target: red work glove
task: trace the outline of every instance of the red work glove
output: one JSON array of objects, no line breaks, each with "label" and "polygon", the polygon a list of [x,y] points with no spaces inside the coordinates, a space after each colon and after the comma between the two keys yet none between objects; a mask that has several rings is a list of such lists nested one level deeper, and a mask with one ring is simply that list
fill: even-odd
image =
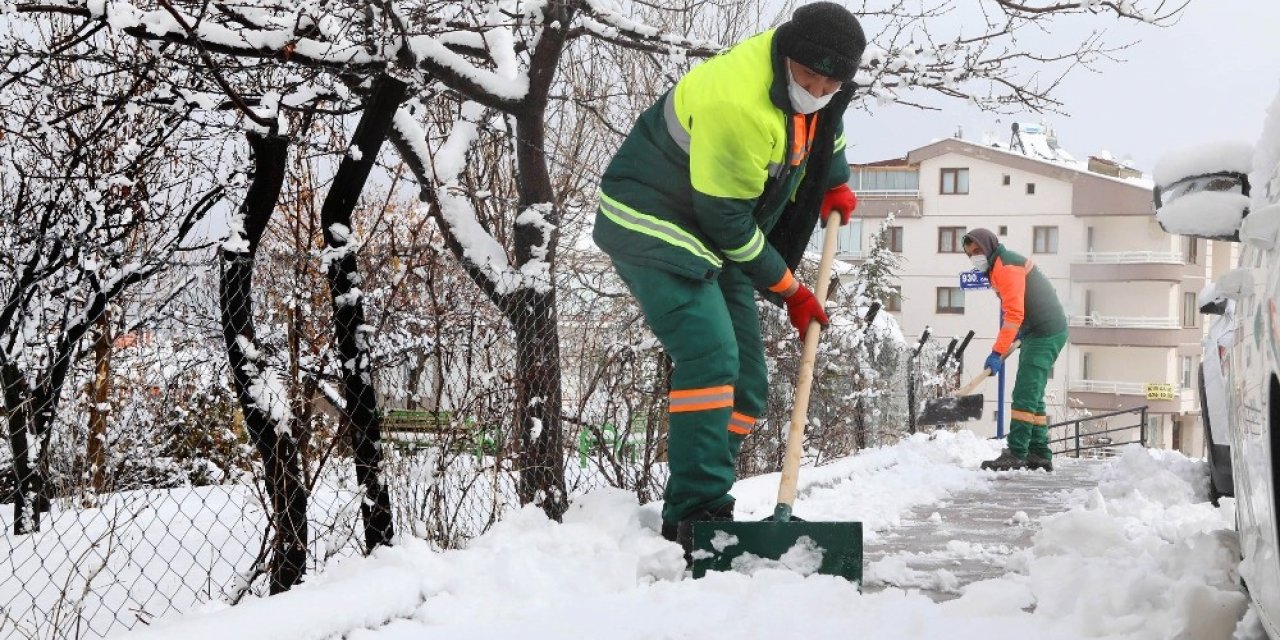
[{"label": "red work glove", "polygon": [[827,191],[823,199],[820,210],[821,219],[825,222],[832,209],[839,211],[841,216],[841,224],[846,226],[850,222],[852,213],[857,205],[857,197],[847,184],[842,184]]},{"label": "red work glove", "polygon": [[828,316],[813,294],[808,288],[801,284],[792,295],[784,299],[786,304],[789,318],[793,326],[798,330],[801,340],[803,340],[811,321],[816,320],[824,327],[828,324]]}]

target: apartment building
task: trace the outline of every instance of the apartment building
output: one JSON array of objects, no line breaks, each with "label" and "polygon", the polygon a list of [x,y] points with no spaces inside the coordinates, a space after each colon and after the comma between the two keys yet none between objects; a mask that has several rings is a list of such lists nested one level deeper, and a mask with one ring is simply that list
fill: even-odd
[{"label": "apartment building", "polygon": [[[945,341],[974,329],[976,335],[965,355],[966,376],[980,370],[999,327],[999,304],[993,290],[962,290],[958,276],[971,268],[960,244],[966,229],[984,227],[994,230],[1005,245],[1031,259],[1049,277],[1069,317],[1069,343],[1054,368],[1048,388],[1050,421],[1146,405],[1148,443],[1202,456],[1203,442],[1196,385],[1204,323],[1195,299],[1209,278],[1229,268],[1230,246],[1164,234],[1155,220],[1150,183],[1136,172],[1104,157],[1079,162],[1058,148],[1051,134],[1037,125],[1016,127],[1010,144],[944,139],[910,151],[902,158],[853,166],[851,182],[860,199],[856,222],[841,233],[840,258],[853,261],[861,260],[883,220],[892,213],[891,246],[902,255],[901,296],[886,305],[911,341],[929,326],[935,339]],[[987,403],[983,418],[969,426],[980,435],[995,436],[996,383],[984,386]],[[1018,366],[1015,358],[1007,369],[1006,401]]]}]

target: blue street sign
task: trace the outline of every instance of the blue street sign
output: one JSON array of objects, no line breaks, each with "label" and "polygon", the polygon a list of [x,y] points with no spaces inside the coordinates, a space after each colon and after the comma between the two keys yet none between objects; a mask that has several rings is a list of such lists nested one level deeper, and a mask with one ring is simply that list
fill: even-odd
[{"label": "blue street sign", "polygon": [[990,283],[989,276],[984,272],[972,270],[959,273],[959,279],[960,287],[965,290],[974,289],[990,289]]}]

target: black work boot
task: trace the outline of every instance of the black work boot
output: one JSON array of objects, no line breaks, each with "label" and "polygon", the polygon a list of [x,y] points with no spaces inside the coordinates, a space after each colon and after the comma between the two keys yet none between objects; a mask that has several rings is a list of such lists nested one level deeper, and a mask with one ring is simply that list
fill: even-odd
[{"label": "black work boot", "polygon": [[661,526],[661,536],[666,540],[672,542],[677,542],[677,536],[678,524],[663,520]]},{"label": "black work boot", "polygon": [[731,501],[714,509],[704,508],[696,509],[677,523],[676,541],[683,547],[686,566],[692,566],[692,526],[694,522],[717,521],[732,521],[735,503]]},{"label": "black work boot", "polygon": [[1053,467],[1052,458],[1041,457],[1035,453],[1029,453],[1026,459],[1027,468],[1032,470],[1041,469],[1047,472],[1053,472]]},{"label": "black work boot", "polygon": [[1000,456],[993,460],[985,461],[981,464],[981,470],[1006,471],[1028,468],[1028,463],[1026,459],[1015,456],[1008,448],[1002,450]]}]

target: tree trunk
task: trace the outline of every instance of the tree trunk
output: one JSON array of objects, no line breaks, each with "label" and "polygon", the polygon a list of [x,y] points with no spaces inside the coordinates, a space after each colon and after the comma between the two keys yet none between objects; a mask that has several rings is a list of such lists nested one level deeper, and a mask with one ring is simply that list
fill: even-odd
[{"label": "tree trunk", "polygon": [[[860,396],[855,402],[855,416],[856,420],[855,425],[854,452],[861,451],[867,449],[868,430],[865,412],[867,409],[865,397]],[[845,452],[846,455],[852,452]]]},{"label": "tree trunk", "polygon": [[[262,378],[266,370],[256,348],[252,309],[252,280],[256,249],[274,209],[284,180],[288,148],[287,137],[248,135],[255,162],[255,173],[241,209],[244,245],[233,248],[225,244],[221,252],[223,265],[220,284],[220,297],[224,339],[248,433],[264,462],[266,487],[271,503],[272,519],[276,532],[268,565],[270,594],[286,591],[299,581],[305,570],[308,533],[306,514],[307,494],[302,475],[298,445],[290,418],[261,403],[270,403]],[[288,405],[287,398],[277,398],[276,403]]]},{"label": "tree trunk", "polygon": [[321,221],[326,245],[327,275],[333,308],[335,339],[341,364],[346,409],[343,416],[354,454],[356,477],[365,494],[360,506],[364,529],[365,551],[370,553],[377,545],[390,545],[394,532],[388,489],[380,479],[379,469],[382,459],[380,440],[381,421],[368,351],[368,337],[372,327],[365,325],[357,259],[358,244],[350,243],[354,229],[352,214],[382,145],[386,139],[395,113],[407,90],[404,83],[384,75],[376,79],[361,118],[353,134],[352,147],[358,150],[358,157],[349,152],[341,161],[321,209]]},{"label": "tree trunk", "polygon": [[[565,449],[561,416],[561,381],[554,273],[560,216],[548,169],[545,122],[547,98],[565,42],[566,32],[560,27],[548,27],[530,59],[530,91],[516,118],[517,143],[516,147],[517,181],[520,211],[514,230],[515,265],[527,274],[540,272],[523,268],[537,259],[546,262],[547,283],[531,283],[507,298],[503,311],[515,329],[517,341],[516,394],[515,415],[518,439],[521,443],[519,495],[522,503],[535,502],[551,518],[559,521],[568,506],[564,474]],[[573,13],[570,4],[559,0],[550,2],[544,10],[548,24],[568,25]]]},{"label": "tree trunk", "polygon": [[15,536],[39,531],[40,521],[37,505],[37,481],[36,466],[31,463],[36,459],[28,445],[35,443],[29,432],[27,399],[29,398],[28,387],[18,367],[10,363],[0,369],[0,379],[3,385],[9,440],[13,456],[14,504],[14,517],[13,532]]},{"label": "tree trunk", "polygon": [[567,509],[564,470],[565,451],[560,412],[561,400],[558,332],[555,319],[554,293],[537,294],[525,288],[513,299],[522,301],[508,307],[509,318],[515,328],[517,348],[515,412],[518,438],[521,445],[518,458],[520,473],[518,492],[522,504],[533,503],[539,505],[549,517],[559,520]]},{"label": "tree trunk", "polygon": [[96,494],[103,494],[107,489],[106,476],[106,445],[109,395],[111,372],[110,357],[111,353],[110,316],[108,312],[104,312],[98,320],[98,329],[94,341],[94,369],[95,373],[91,389],[91,403],[89,417],[89,429],[87,447],[87,461],[89,466],[91,490]]},{"label": "tree trunk", "polygon": [[[548,516],[558,521],[568,507],[564,476],[565,447],[562,435],[559,348],[554,285],[554,269],[556,261],[557,204],[547,165],[545,121],[549,92],[567,38],[566,27],[572,23],[574,3],[568,0],[551,0],[543,9],[544,28],[529,61],[530,90],[516,108],[508,111],[516,120],[515,151],[519,210],[514,230],[515,268],[523,273],[545,274],[546,282],[527,282],[514,293],[499,293],[496,283],[470,260],[447,222],[442,222],[447,244],[463,265],[469,277],[488,295],[514,329],[518,361],[515,370],[516,400],[513,408],[516,440],[521,443],[518,496],[523,503],[535,502]],[[439,209],[439,200],[433,193],[433,173],[406,136],[406,131],[395,131],[391,139],[420,182],[420,198]],[[523,268],[535,261],[546,262],[545,270]],[[468,95],[479,102],[492,103],[484,96]]]}]

